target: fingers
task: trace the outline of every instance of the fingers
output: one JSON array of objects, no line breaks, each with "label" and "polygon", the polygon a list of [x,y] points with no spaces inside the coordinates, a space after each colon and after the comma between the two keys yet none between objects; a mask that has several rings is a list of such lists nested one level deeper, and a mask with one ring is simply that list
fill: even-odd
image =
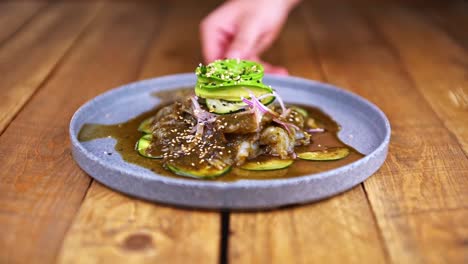
[{"label": "fingers", "polygon": [[266,62],[261,59],[257,56],[253,56],[255,57],[246,58],[253,61],[256,61],[262,64],[266,73],[278,75],[289,75],[289,74],[288,70],[284,67],[280,66],[276,66]]},{"label": "fingers", "polygon": [[260,36],[262,32],[255,21],[244,20],[242,24],[236,29],[236,33],[226,53],[226,58],[239,58],[244,59],[252,56],[258,54],[258,49],[257,44],[259,40]]},{"label": "fingers", "polygon": [[[288,10],[272,5],[269,0],[260,2],[244,1],[227,1],[204,19],[200,26],[200,33],[203,57],[206,63],[212,62],[217,59],[232,58],[248,59],[261,62],[265,68],[265,72],[270,73],[284,75],[288,74],[287,70],[283,67],[274,66],[264,62],[259,59],[259,55],[271,45],[278,35],[287,16]],[[253,12],[254,8],[259,8],[259,4],[263,5],[260,9]]]},{"label": "fingers", "polygon": [[226,4],[221,6],[208,15],[200,24],[200,37],[202,49],[202,53],[205,63],[208,63],[218,59],[224,58],[228,47],[232,40],[232,36],[234,35],[234,20],[235,14],[230,11],[230,5]]},{"label": "fingers", "polygon": [[255,55],[259,56],[270,47],[276,38],[276,35],[272,33],[264,33],[259,39],[256,45],[256,53]]},{"label": "fingers", "polygon": [[281,75],[285,76],[289,75],[288,71],[285,67],[277,66],[272,65],[263,61],[261,61],[262,65],[264,66],[265,72],[266,73],[277,75]]},{"label": "fingers", "polygon": [[225,37],[223,37],[223,33],[218,30],[220,29],[214,29],[210,26],[206,25],[201,25],[200,35],[202,47],[202,53],[205,63],[211,62],[222,57],[225,52],[225,48],[226,44]]}]

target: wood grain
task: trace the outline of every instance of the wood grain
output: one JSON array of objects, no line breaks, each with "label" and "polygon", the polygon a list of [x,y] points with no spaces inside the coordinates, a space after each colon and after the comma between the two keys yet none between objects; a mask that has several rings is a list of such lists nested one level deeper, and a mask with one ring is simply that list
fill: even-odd
[{"label": "wood grain", "polygon": [[[227,261],[236,263],[466,263],[468,234],[468,195],[467,77],[466,2],[460,1],[430,5],[425,1],[384,0],[380,1],[359,0],[353,1],[323,1],[304,1],[301,13],[294,12],[280,39],[266,57],[272,62],[287,66],[291,74],[324,81],[345,87],[377,104],[389,116],[393,129],[389,157],[382,168],[362,185],[345,193],[318,203],[257,213],[237,212],[231,214]],[[134,80],[167,74],[191,71],[201,61],[197,22],[220,1],[199,2],[187,1],[165,1],[166,9],[151,1],[108,1],[101,10],[101,3],[93,1],[69,2],[11,1],[0,4],[0,263],[104,263],[186,262],[207,263],[220,262],[221,216],[216,212],[186,210],[145,202],[117,193],[91,180],[72,160],[68,140],[68,122],[74,111],[87,100],[108,89]]]},{"label": "wood grain", "polygon": [[439,26],[446,30],[449,34],[455,41],[460,43],[465,49],[468,49],[468,34],[466,33],[468,30],[468,4],[466,1],[458,0],[456,1],[450,1],[438,6],[434,8],[428,7],[425,8],[423,13],[428,16],[431,16],[436,23],[435,27]]},{"label": "wood grain", "polygon": [[220,226],[219,214],[215,212],[206,212],[192,211],[157,205],[130,198],[125,195],[117,193],[94,181],[89,191],[77,217],[64,242],[61,254],[57,263],[157,263],[161,262],[180,263],[185,263],[189,260],[194,263],[216,263],[218,259]]},{"label": "wood grain", "polygon": [[[364,185],[389,252],[391,261],[395,263],[462,263],[464,259],[463,241],[466,241],[466,228],[461,224],[454,224],[450,221],[451,217],[466,217],[465,205],[468,198],[467,159],[457,141],[416,88],[412,80],[402,66],[397,55],[368,24],[366,20],[359,16],[343,2],[335,5],[312,5],[307,10],[306,16],[312,37],[317,48],[325,73],[331,82],[346,87],[376,103],[389,117],[393,130],[389,155],[384,165],[377,174],[367,180]],[[380,19],[389,11],[385,8],[381,8]],[[406,43],[406,38],[398,41]],[[414,36],[420,32],[413,31]],[[455,235],[439,235],[442,233]],[[414,229],[421,226],[420,230]]]},{"label": "wood grain", "polygon": [[[368,12],[371,16],[371,22],[382,32],[382,36],[390,45],[395,47],[396,52],[408,74],[418,89],[434,110],[443,123],[457,138],[468,156],[468,128],[467,124],[468,116],[468,51],[461,46],[442,30],[424,16],[411,9],[399,9],[393,8],[384,12]],[[468,24],[465,24],[465,28],[464,32],[468,32]],[[431,45],[425,45],[429,41]]]},{"label": "wood grain", "polygon": [[[121,263],[187,263],[187,261],[195,263],[217,263],[219,258],[221,233],[220,222],[220,214],[216,212],[191,211],[152,203],[148,203],[125,196],[107,188],[94,181],[72,226],[66,237],[59,260],[60,263],[100,263],[104,262]],[[140,78],[147,78],[165,74],[178,73],[186,71],[192,71],[201,60],[198,45],[198,21],[207,11],[206,6],[200,8],[186,2],[177,4],[169,4],[162,10],[154,11],[158,26],[148,52],[145,54],[144,65],[140,73]]]},{"label": "wood grain", "polygon": [[[103,91],[134,79],[136,75],[135,71],[141,63],[142,57],[155,25],[155,18],[152,11],[132,4],[120,2],[105,6],[97,19],[77,43],[61,65],[18,115],[0,138],[0,224],[2,231],[0,238],[0,263],[52,263],[56,257],[64,236],[81,204],[90,182],[90,178],[80,170],[71,157],[68,135],[69,120],[78,107],[85,102]],[[68,18],[75,18],[79,9],[73,9]],[[67,25],[63,20],[58,25]]]},{"label": "wood grain", "polygon": [[[378,230],[364,192],[360,185],[345,193],[318,203],[265,212],[239,213],[231,213],[229,247],[229,263],[235,263],[386,263],[385,250],[380,240]],[[307,38],[307,31],[302,20],[298,17],[298,13],[293,13],[277,44],[267,55],[267,59],[287,67],[290,74],[320,80],[325,80],[316,55]]]},{"label": "wood grain", "polygon": [[6,2],[0,2],[0,25],[3,25],[0,29],[0,46],[8,39],[21,29],[21,27],[30,22],[33,17],[41,11],[43,11],[43,8],[49,3],[46,1],[10,1]]},{"label": "wood grain", "polygon": [[198,5],[193,2],[185,0],[178,0],[167,7],[166,19],[161,22],[161,30],[158,31],[152,43],[139,77],[141,79],[153,78],[159,76],[182,73],[191,72],[203,61],[201,54],[198,26],[203,17],[209,13],[215,6],[218,1],[206,0],[203,5]]},{"label": "wood grain", "polygon": [[386,263],[385,252],[379,239],[379,235],[365,196],[360,185],[350,191],[327,200],[316,203],[267,212],[249,213],[231,213],[231,221],[229,247],[229,263]]},{"label": "wood grain", "polygon": [[2,75],[0,82],[1,91],[0,96],[0,135],[15,115],[33,94],[47,78],[63,56],[70,48],[79,35],[94,16],[99,7],[99,3],[64,2],[65,3],[54,3],[42,13],[37,16],[16,34],[0,47],[0,71]]}]

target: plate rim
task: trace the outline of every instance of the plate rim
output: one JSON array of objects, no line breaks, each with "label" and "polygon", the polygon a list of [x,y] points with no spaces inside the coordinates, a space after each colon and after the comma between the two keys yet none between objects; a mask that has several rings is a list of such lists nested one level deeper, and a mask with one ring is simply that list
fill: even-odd
[{"label": "plate rim", "polygon": [[[192,179],[191,178],[183,179],[169,177],[152,172],[153,175],[149,177],[148,173],[142,173],[138,171],[131,171],[133,177],[151,181],[157,181],[161,183],[175,185],[179,187],[183,187],[212,188],[220,190],[241,188],[242,189],[253,189],[272,188],[288,184],[299,184],[305,181],[309,182],[318,181],[328,178],[336,174],[341,174],[355,167],[361,166],[380,153],[388,148],[391,135],[391,128],[389,120],[383,111],[370,101],[350,91],[330,84],[295,76],[281,76],[265,74],[266,79],[273,81],[286,82],[293,81],[294,83],[306,85],[314,85],[333,90],[339,93],[343,93],[364,104],[374,110],[384,122],[385,126],[385,133],[384,138],[376,148],[364,157],[353,162],[340,167],[322,172],[288,178],[259,180],[249,179],[244,179],[228,182]],[[130,173],[120,167],[113,166],[95,155],[89,151],[79,142],[77,137],[79,130],[75,132],[74,125],[77,121],[79,115],[88,107],[96,101],[99,101],[113,93],[126,89],[130,89],[157,81],[162,82],[171,79],[184,79],[195,78],[195,73],[179,73],[142,80],[121,85],[115,88],[106,91],[92,98],[79,107],[73,115],[70,121],[69,132],[72,147],[76,148],[90,160],[92,160],[100,165],[113,172],[126,174]],[[101,182],[98,178],[87,172],[91,177]],[[372,174],[365,178],[372,176]],[[377,170],[382,166],[380,165]]]}]

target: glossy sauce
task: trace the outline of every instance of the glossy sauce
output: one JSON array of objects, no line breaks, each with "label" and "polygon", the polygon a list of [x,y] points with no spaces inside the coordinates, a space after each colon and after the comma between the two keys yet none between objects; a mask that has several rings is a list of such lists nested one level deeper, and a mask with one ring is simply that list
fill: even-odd
[{"label": "glossy sauce", "polygon": [[[309,117],[313,117],[319,126],[327,130],[322,133],[314,133],[311,138],[312,143],[307,146],[302,146],[294,148],[297,153],[308,151],[322,150],[334,147],[346,147],[350,149],[350,154],[344,159],[333,161],[309,161],[298,159],[289,167],[285,169],[270,171],[250,171],[241,169],[234,167],[229,173],[212,180],[217,181],[233,181],[241,179],[271,179],[295,177],[310,174],[326,171],[354,162],[364,156],[356,150],[340,141],[337,136],[339,130],[339,126],[334,120],[317,108],[303,105],[296,105],[308,111]],[[79,141],[89,141],[95,139],[109,137],[116,139],[115,151],[119,153],[125,161],[147,168],[154,172],[166,176],[187,179],[189,178],[178,176],[163,168],[161,160],[145,158],[139,155],[135,149],[135,144],[142,135],[137,129],[140,123],[147,118],[153,116],[159,109],[175,100],[183,98],[191,94],[194,88],[185,88],[174,91],[155,93],[154,95],[161,99],[161,104],[156,108],[123,123],[113,125],[91,124],[85,124],[81,129],[78,136]],[[112,154],[108,149],[107,153]]]}]

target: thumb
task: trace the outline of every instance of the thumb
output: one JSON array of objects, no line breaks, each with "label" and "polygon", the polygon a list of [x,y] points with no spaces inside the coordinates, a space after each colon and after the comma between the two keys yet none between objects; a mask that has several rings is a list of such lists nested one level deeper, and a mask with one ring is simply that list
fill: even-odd
[{"label": "thumb", "polygon": [[239,28],[227,50],[226,55],[227,58],[239,58],[241,59],[251,57],[256,55],[257,49],[257,42],[259,41],[261,32],[261,28],[256,26],[251,23],[243,23]]}]

